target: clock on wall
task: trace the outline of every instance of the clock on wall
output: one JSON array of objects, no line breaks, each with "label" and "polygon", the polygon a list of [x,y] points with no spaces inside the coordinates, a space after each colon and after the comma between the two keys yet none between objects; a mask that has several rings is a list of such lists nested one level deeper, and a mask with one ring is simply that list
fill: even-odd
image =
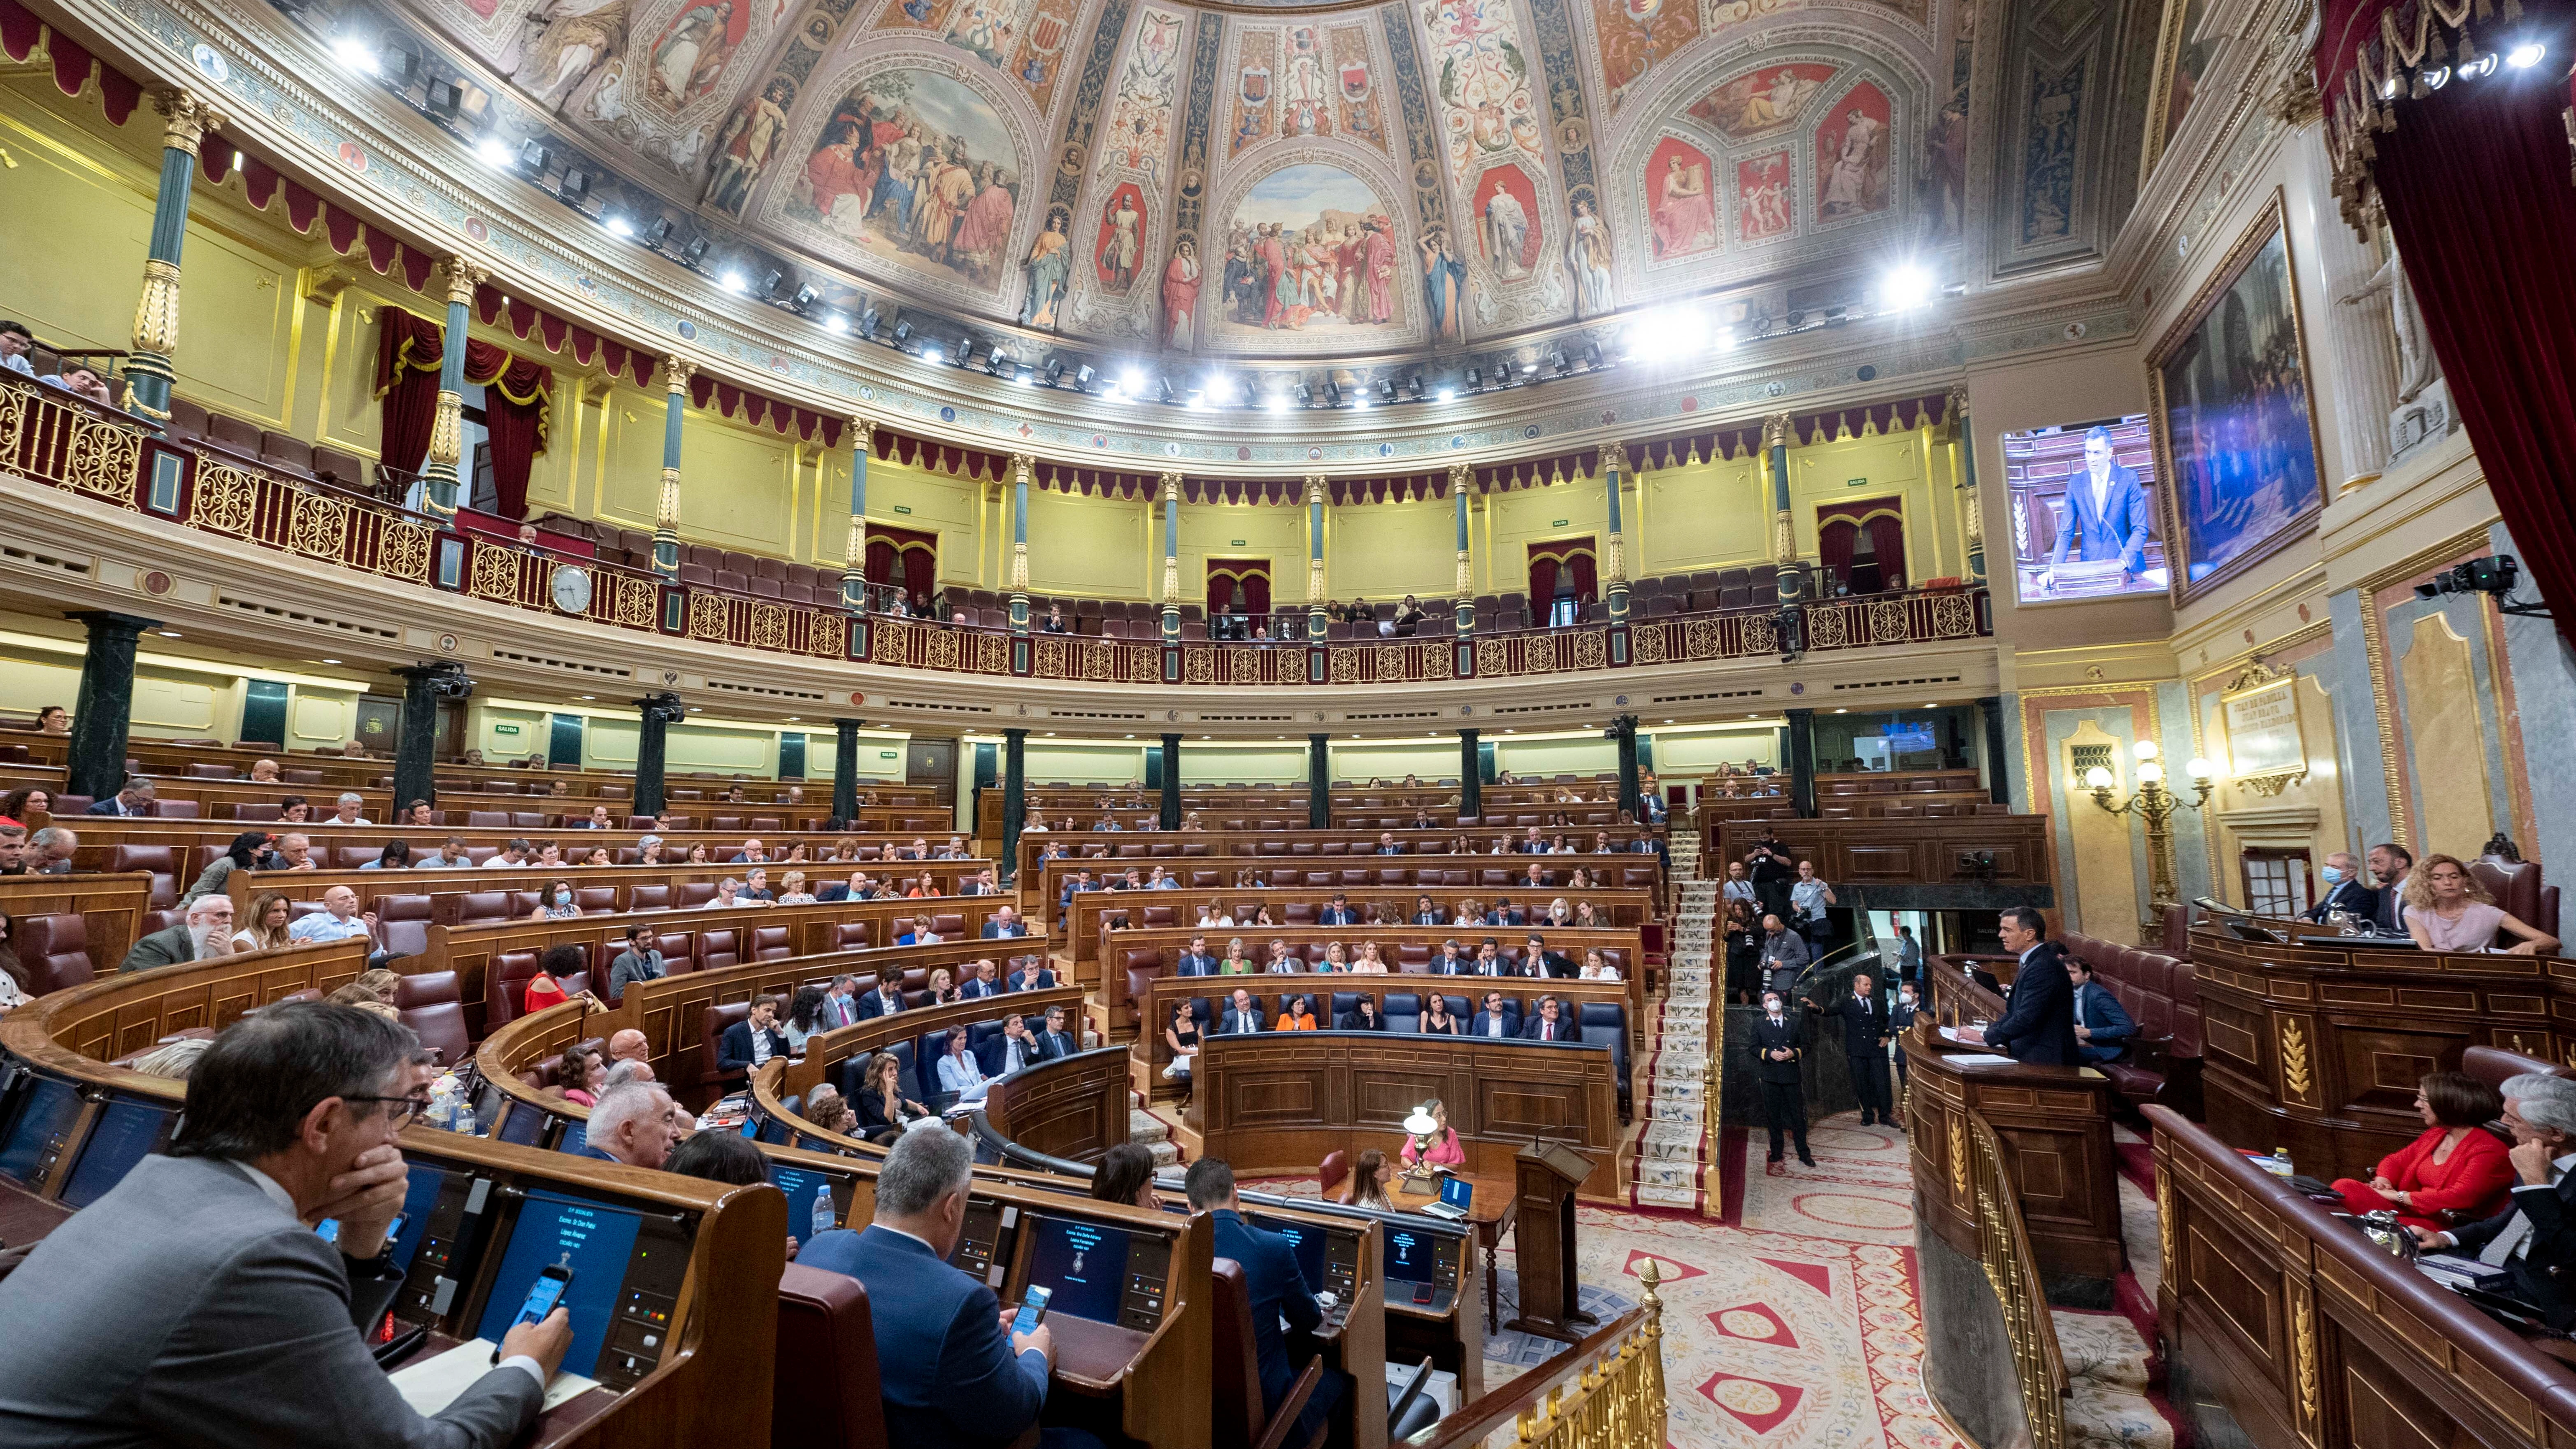
[{"label": "clock on wall", "polygon": [[551,597],[557,608],[569,614],[585,614],[592,600],[593,584],[588,571],[574,565],[561,565],[554,570],[551,585]]}]

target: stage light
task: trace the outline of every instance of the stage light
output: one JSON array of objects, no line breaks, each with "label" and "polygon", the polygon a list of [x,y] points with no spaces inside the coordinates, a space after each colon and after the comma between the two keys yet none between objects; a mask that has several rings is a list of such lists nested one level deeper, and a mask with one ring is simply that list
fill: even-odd
[{"label": "stage light", "polygon": [[2506,55],[2506,64],[2518,69],[2526,69],[2538,64],[2546,54],[2546,46],[2537,42],[2528,42],[2512,48]]},{"label": "stage light", "polygon": [[1441,403],[1449,403],[1455,401],[1457,395],[1455,388],[1443,386],[1435,395],[1437,401]]},{"label": "stage light", "polygon": [[1602,353],[1598,342],[1586,342],[1578,355],[1587,371],[1598,371],[1602,366]]},{"label": "stage light", "polygon": [[1075,384],[1078,389],[1088,391],[1096,375],[1094,368],[1087,364],[1077,366],[1075,370]]},{"label": "stage light", "polygon": [[969,366],[975,347],[975,341],[970,337],[961,337],[954,345],[950,353],[950,360],[956,367],[963,368]]},{"label": "stage light", "polygon": [[1481,369],[1471,365],[1466,371],[1465,378],[1470,394],[1481,392],[1483,385]]},{"label": "stage light", "polygon": [[1302,407],[1311,407],[1313,403],[1313,394],[1311,385],[1301,379],[1293,386],[1292,393],[1298,405]]},{"label": "stage light", "polygon": [[458,87],[450,81],[432,79],[426,87],[422,104],[424,110],[435,119],[452,123],[461,111],[461,95]]},{"label": "stage light", "polygon": [[1329,379],[1325,385],[1326,406],[1337,408],[1342,405],[1343,399],[1342,391],[1338,381]]},{"label": "stage light", "polygon": [[996,346],[988,356],[986,362],[986,369],[989,375],[996,377],[1004,377],[1011,369],[1011,353],[1007,347]]},{"label": "stage light", "polygon": [[673,229],[673,222],[667,217],[658,217],[644,229],[640,239],[644,245],[657,249],[668,237]]},{"label": "stage light", "polygon": [[[819,297],[819,293],[809,284],[800,284],[790,300],[789,305],[798,312],[803,312],[810,308]],[[847,320],[835,314],[832,319],[835,331],[847,331]]]},{"label": "stage light", "polygon": [[1141,371],[1131,368],[1123,373],[1119,380],[1119,387],[1132,394],[1141,394],[1145,387],[1145,380]]},{"label": "stage light", "polygon": [[522,143],[517,158],[519,165],[527,171],[541,173],[546,167],[549,155],[546,147],[532,139]]},{"label": "stage light", "polygon": [[1168,405],[1177,402],[1178,392],[1168,375],[1156,378],[1156,386],[1160,401]]},{"label": "stage light", "polygon": [[1355,390],[1351,397],[1352,406],[1355,411],[1363,411],[1368,410],[1372,403],[1364,391]]},{"label": "stage light", "polygon": [[774,297],[783,283],[784,275],[780,269],[772,268],[763,274],[758,289],[763,297]]},{"label": "stage light", "polygon": [[1411,401],[1421,402],[1425,395],[1425,385],[1420,373],[1410,374],[1406,382],[1406,391]]},{"label": "stage light", "polygon": [[1562,348],[1554,351],[1550,357],[1550,365],[1556,375],[1561,378],[1571,375],[1574,365],[1572,360]]},{"label": "stage light", "polygon": [[558,183],[557,193],[560,200],[578,209],[585,198],[591,186],[591,175],[586,170],[576,167],[567,169]]},{"label": "stage light", "polygon": [[858,329],[861,336],[869,341],[874,339],[880,320],[880,313],[872,305],[863,313],[858,323]]},{"label": "stage light", "polygon": [[1893,268],[1883,280],[1880,289],[1883,303],[1892,310],[1904,311],[1930,305],[1935,289],[1933,280],[1924,269],[1910,262]]},{"label": "stage light", "polygon": [[635,230],[631,222],[621,215],[612,214],[604,220],[603,225],[613,235],[622,239],[632,239],[635,235]]},{"label": "stage light", "polygon": [[1395,385],[1391,379],[1381,378],[1377,381],[1378,400],[1391,406],[1396,400]]},{"label": "stage light", "polygon": [[1291,398],[1287,393],[1274,393],[1268,398],[1266,406],[1271,412],[1287,412],[1293,403]]},{"label": "stage light", "polygon": [[824,325],[834,333],[845,334],[851,330],[850,320],[843,314],[835,312],[827,315],[824,320]]},{"label": "stage light", "polygon": [[1732,329],[1720,328],[1711,334],[1711,350],[1718,352],[1732,351],[1737,345],[1737,339]]},{"label": "stage light", "polygon": [[913,326],[908,319],[900,319],[891,334],[894,345],[900,347],[907,342],[913,330]]},{"label": "stage light", "polygon": [[2428,89],[2437,90],[2443,88],[2452,76],[2452,69],[2447,65],[2420,72],[2420,80]]},{"label": "stage light", "polygon": [[2474,61],[2463,63],[2459,68],[2459,77],[2468,80],[2478,79],[2492,74],[2498,69],[2499,63],[2497,55],[2492,51]]},{"label": "stage light", "polygon": [[487,137],[476,144],[476,155],[488,165],[498,168],[507,168],[512,162],[512,152],[506,143],[496,137]]},{"label": "stage light", "polygon": [[1513,369],[1511,362],[1507,359],[1497,362],[1495,374],[1497,387],[1507,389],[1512,385]]},{"label": "stage light", "polygon": [[1044,372],[1049,386],[1060,386],[1067,366],[1061,358],[1051,358],[1044,363]]},{"label": "stage light", "polygon": [[375,56],[374,73],[398,89],[408,84],[418,62],[413,52],[401,44],[388,40],[380,43]]},{"label": "stage light", "polygon": [[728,271],[720,277],[720,284],[726,289],[738,294],[746,293],[749,289],[747,280],[739,271]]},{"label": "stage light", "polygon": [[356,36],[341,36],[332,43],[332,52],[335,58],[348,69],[369,75],[377,75],[379,66],[376,50]]}]

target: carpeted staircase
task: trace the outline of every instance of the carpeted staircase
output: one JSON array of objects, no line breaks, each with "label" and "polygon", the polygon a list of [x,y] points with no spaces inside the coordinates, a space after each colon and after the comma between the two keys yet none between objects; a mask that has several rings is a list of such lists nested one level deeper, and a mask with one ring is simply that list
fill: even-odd
[{"label": "carpeted staircase", "polygon": [[2065,1410],[2068,1449],[2174,1449],[2176,1438],[2174,1423],[2149,1392],[2152,1358],[2149,1345],[2131,1320],[2117,1313],[2056,1309],[2051,1311],[2070,1384]]},{"label": "carpeted staircase", "polygon": [[1711,1016],[1714,993],[1713,933],[1719,883],[1697,876],[1698,852],[1676,848],[1671,859],[1676,903],[1664,992],[1650,1007],[1636,1098],[1643,1123],[1631,1169],[1630,1199],[1636,1206],[1714,1212],[1717,1206],[1714,1132],[1718,1116],[1710,1087]]},{"label": "carpeted staircase", "polygon": [[[1132,1093],[1130,1117],[1131,1129],[1130,1142],[1147,1147],[1152,1154],[1157,1171],[1178,1165],[1180,1160],[1179,1148],[1171,1139],[1171,1125],[1163,1118],[1148,1110],[1144,1093]],[[1167,1104],[1176,1111],[1177,1103]]]}]

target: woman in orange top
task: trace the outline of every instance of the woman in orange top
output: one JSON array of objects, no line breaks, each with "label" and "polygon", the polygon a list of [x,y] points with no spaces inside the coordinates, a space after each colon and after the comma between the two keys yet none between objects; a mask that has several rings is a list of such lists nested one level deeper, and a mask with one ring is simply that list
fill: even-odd
[{"label": "woman in orange top", "polygon": [[2494,1087],[2459,1072],[2437,1072],[2422,1078],[2414,1105],[2428,1129],[2410,1144],[2382,1160],[2369,1183],[2344,1178],[2332,1184],[2352,1214],[2396,1210],[2403,1225],[2442,1230],[2452,1222],[2476,1221],[2502,1210],[2516,1176],[2503,1143],[2483,1125],[2501,1115],[2503,1099]]},{"label": "woman in orange top", "polygon": [[1289,998],[1275,1028],[1279,1031],[1313,1031],[1318,1029],[1317,1022],[1311,1011],[1308,998],[1303,995],[1297,995]]}]

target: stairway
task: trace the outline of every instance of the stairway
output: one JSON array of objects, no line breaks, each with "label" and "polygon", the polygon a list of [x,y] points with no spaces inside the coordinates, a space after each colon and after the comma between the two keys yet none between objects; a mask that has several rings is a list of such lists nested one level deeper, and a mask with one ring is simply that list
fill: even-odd
[{"label": "stairway", "polygon": [[2052,1309],[2052,1316],[2069,1382],[2065,1411],[2067,1449],[2173,1449],[2178,1437],[2173,1419],[2150,1392],[2154,1363],[2148,1344],[2132,1321],[2115,1313]]},{"label": "stairway", "polygon": [[1171,1138],[1171,1125],[1147,1109],[1143,1093],[1131,1093],[1130,1126],[1130,1142],[1147,1147],[1152,1154],[1157,1171],[1179,1165],[1180,1149]]},{"label": "stairway", "polygon": [[[1717,1111],[1711,1088],[1711,1019],[1715,998],[1713,940],[1719,882],[1698,877],[1698,852],[1676,848],[1671,859],[1676,904],[1664,992],[1651,1008],[1636,1096],[1644,1121],[1630,1169],[1629,1196],[1634,1206],[1716,1212],[1716,1145]],[[1676,841],[1689,838],[1676,828]]]}]

